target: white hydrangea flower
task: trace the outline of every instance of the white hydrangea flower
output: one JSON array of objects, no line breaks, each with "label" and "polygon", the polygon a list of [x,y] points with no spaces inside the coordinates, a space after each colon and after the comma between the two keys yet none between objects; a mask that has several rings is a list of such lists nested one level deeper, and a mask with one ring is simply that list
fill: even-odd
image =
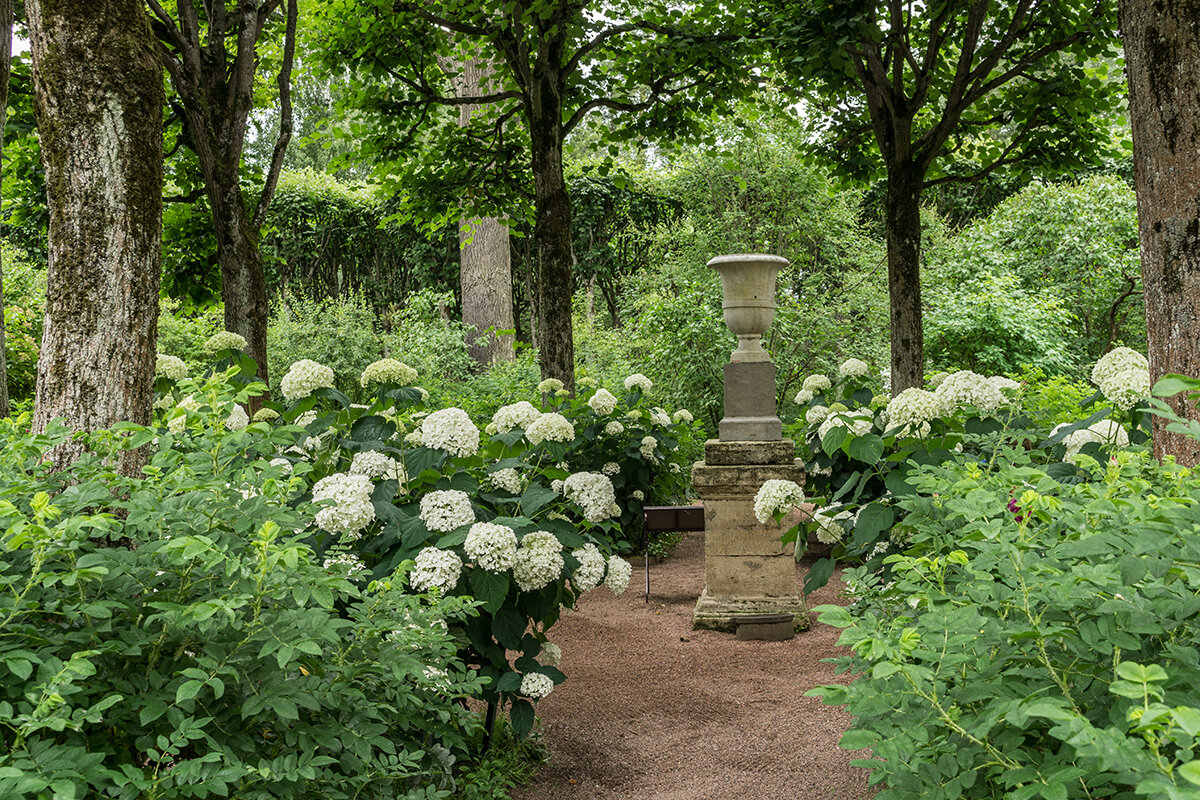
[{"label": "white hydrangea flower", "polygon": [[632,420],[639,420],[642,416],[642,412],[638,409],[633,409],[625,413],[625,417]]},{"label": "white hydrangea flower", "polygon": [[661,427],[665,427],[671,425],[671,418],[662,408],[654,407],[650,415],[650,422],[655,425]]},{"label": "white hydrangea flower", "polygon": [[310,410],[298,416],[294,424],[302,427],[306,427],[315,421],[317,417],[317,412],[314,410]]},{"label": "white hydrangea flower", "polygon": [[449,407],[432,413],[423,419],[421,425],[421,437],[424,447],[443,450],[456,457],[468,457],[477,454],[480,441],[480,432],[464,410],[454,407]]},{"label": "white hydrangea flower", "polygon": [[970,406],[986,413],[994,411],[1008,402],[1006,397],[986,378],[976,373],[966,370],[962,370],[949,376],[937,387],[936,392],[943,405],[944,413],[951,414],[965,406]]},{"label": "white hydrangea flower", "polygon": [[560,576],[564,566],[561,544],[553,534],[545,531],[536,531],[525,534],[517,551],[516,562],[512,570],[514,579],[521,591],[530,592],[542,588]]},{"label": "white hydrangea flower", "polygon": [[532,672],[525,674],[522,679],[519,693],[534,700],[540,700],[551,693],[554,688],[553,680],[549,677],[540,673]]},{"label": "white hydrangea flower", "polygon": [[539,655],[540,661],[543,665],[556,667],[561,663],[562,653],[561,648],[556,644],[547,641],[542,643]]},{"label": "white hydrangea flower", "polygon": [[280,389],[286,400],[291,401],[310,396],[314,390],[320,388],[331,388],[334,383],[334,371],[328,367],[310,359],[303,359],[293,363],[287,373],[280,382]]},{"label": "white hydrangea flower", "polygon": [[247,349],[248,344],[246,339],[240,335],[229,331],[224,331],[216,333],[204,343],[203,348],[207,353],[214,353],[229,349],[243,351]]},{"label": "white hydrangea flower", "polygon": [[599,522],[610,517],[609,511],[615,503],[615,492],[611,479],[600,473],[581,472],[570,475],[564,482],[563,495],[577,504],[582,508],[585,516],[590,522]]},{"label": "white hydrangea flower", "polygon": [[414,591],[421,592],[436,588],[445,593],[451,591],[456,587],[462,568],[461,558],[455,552],[427,546],[419,552],[415,559],[415,564],[409,575],[409,584]]},{"label": "white hydrangea flower", "polygon": [[1123,410],[1127,410],[1150,394],[1150,382],[1147,358],[1125,346],[1113,350],[1101,357],[1093,368],[1092,379],[1105,397],[1117,407]]},{"label": "white hydrangea flower", "polygon": [[418,391],[421,397],[421,402],[428,402],[430,397],[429,392],[422,387],[413,387]]},{"label": "white hydrangea flower", "polygon": [[384,453],[376,451],[362,451],[354,454],[349,471],[351,475],[364,475],[371,479],[397,480],[402,487],[407,481],[407,476],[404,466],[395,459]]},{"label": "white hydrangea flower", "polygon": [[600,584],[604,577],[606,569],[606,560],[594,543],[587,543],[583,547],[572,551],[572,556],[580,563],[571,577],[572,585],[580,592],[585,592],[595,588]]},{"label": "white hydrangea flower", "polygon": [[187,412],[198,412],[201,404],[190,394],[178,401],[174,408],[168,414],[167,425],[170,432],[176,435],[182,435],[187,427]]},{"label": "white hydrangea flower", "polygon": [[618,402],[617,398],[606,389],[600,388],[588,399],[587,403],[592,410],[599,416],[605,416],[612,413],[616,408]]},{"label": "white hydrangea flower", "polygon": [[607,562],[607,570],[603,584],[615,595],[623,594],[628,587],[632,571],[632,566],[628,561],[616,555],[611,555]]},{"label": "white hydrangea flower", "polygon": [[518,495],[522,492],[521,482],[519,474],[515,468],[503,468],[487,475],[486,480],[492,487],[510,492],[511,494]]},{"label": "white hydrangea flower", "polygon": [[457,490],[443,490],[429,492],[420,500],[420,519],[430,531],[441,532],[449,532],[462,526],[474,523],[476,519],[469,496],[464,492]]},{"label": "white hydrangea flower", "polygon": [[641,490],[634,490],[630,495],[639,502],[644,501],[645,497],[645,493]]},{"label": "white hydrangea flower", "polygon": [[624,427],[622,423],[618,421],[609,421],[605,427],[605,433],[613,436],[622,434],[624,431]]},{"label": "white hydrangea flower", "polygon": [[564,484],[562,480],[556,479],[551,481],[551,485],[550,487],[555,493],[562,494]]},{"label": "white hydrangea flower", "polygon": [[889,427],[906,426],[900,436],[924,436],[928,434],[931,421],[943,415],[942,398],[935,393],[911,386],[887,403],[886,412]]},{"label": "white hydrangea flower", "polygon": [[595,379],[588,376],[578,377],[576,382],[577,386],[581,389],[593,388],[598,386],[598,383]]},{"label": "white hydrangea flower", "polygon": [[517,427],[525,429],[540,416],[541,412],[528,401],[520,401],[520,402],[500,407],[494,414],[492,420],[496,433],[502,434],[507,433]]},{"label": "white hydrangea flower", "polygon": [[393,358],[384,358],[369,364],[363,371],[360,377],[360,386],[365,388],[373,384],[392,384],[400,386],[408,386],[416,381],[418,374],[416,370]]},{"label": "white hydrangea flower", "polygon": [[867,363],[857,358],[849,358],[840,365],[838,369],[839,376],[843,378],[860,377],[867,375],[869,371],[869,367]]},{"label": "white hydrangea flower", "polygon": [[417,447],[423,446],[423,442],[421,430],[418,428],[405,434],[403,441],[407,444]]},{"label": "white hydrangea flower", "polygon": [[1021,383],[1004,376],[991,376],[988,380],[999,390],[1007,396],[1014,394],[1020,390]]},{"label": "white hydrangea flower", "polygon": [[182,380],[187,374],[187,365],[183,360],[175,356],[160,353],[156,353],[156,377],[164,377],[176,381]]},{"label": "white hydrangea flower", "polygon": [[794,397],[793,400],[797,405],[804,405],[812,401],[815,396],[812,391],[805,389],[800,389]]},{"label": "white hydrangea flower", "polygon": [[694,417],[690,411],[686,409],[678,409],[673,416],[674,421],[677,423],[681,422],[689,424],[694,421]]},{"label": "white hydrangea flower", "polygon": [[647,459],[654,459],[658,443],[655,437],[649,435],[642,438],[639,449],[643,457]]},{"label": "white hydrangea flower", "polygon": [[286,458],[282,457],[278,457],[269,461],[269,466],[279,468],[286,474],[291,474],[293,470],[292,462]]},{"label": "white hydrangea flower", "polygon": [[621,470],[620,465],[616,462],[609,461],[605,463],[602,468],[602,473],[608,476],[613,476],[619,474]]},{"label": "white hydrangea flower", "polygon": [[353,575],[357,573],[366,571],[367,567],[360,557],[354,553],[346,552],[342,552],[325,559],[323,563],[323,568],[327,570],[335,569],[348,575]]},{"label": "white hydrangea flower", "polygon": [[817,425],[823,422],[828,418],[830,411],[828,407],[821,405],[816,405],[807,410],[805,417],[806,421],[809,425]]},{"label": "white hydrangea flower", "polygon": [[832,544],[842,540],[846,533],[845,523],[853,519],[853,515],[848,511],[844,510],[835,514],[829,514],[827,509],[821,509],[813,514],[812,521],[816,526],[815,534],[819,542],[826,544]]},{"label": "white hydrangea flower", "polygon": [[826,433],[834,427],[845,427],[854,437],[860,437],[870,433],[874,423],[873,416],[867,411],[861,410],[832,413],[818,427],[818,436],[823,441]]},{"label": "white hydrangea flower", "polygon": [[822,374],[815,374],[807,377],[802,384],[802,388],[814,393],[818,393],[830,389],[832,384],[829,378]]},{"label": "white hydrangea flower", "polygon": [[537,392],[544,394],[556,393],[560,390],[564,389],[564,384],[560,379],[549,378],[540,382],[537,387]]},{"label": "white hydrangea flower", "polygon": [[314,485],[312,492],[313,502],[333,500],[334,504],[321,509],[316,516],[316,524],[323,530],[333,533],[345,534],[355,539],[375,518],[375,510],[370,498],[373,486],[369,478],[363,475],[352,475],[344,473],[336,473],[323,478]]},{"label": "white hydrangea flower", "polygon": [[253,421],[258,422],[270,422],[278,419],[280,415],[279,412],[272,408],[265,407],[258,410],[253,416]]},{"label": "white hydrangea flower", "polygon": [[945,380],[950,374],[943,371],[939,371],[934,373],[926,379],[926,383],[932,390],[936,390]]},{"label": "white hydrangea flower", "polygon": [[567,419],[557,412],[543,413],[529,425],[525,431],[526,439],[532,444],[537,445],[544,441],[569,442],[575,438],[575,431],[572,425]]},{"label": "white hydrangea flower", "polygon": [[468,556],[478,567],[495,572],[511,569],[516,563],[518,544],[515,533],[512,528],[503,525],[487,522],[478,522],[472,525],[463,545]]},{"label": "white hydrangea flower", "polygon": [[[1063,460],[1072,463],[1076,463],[1076,458],[1083,447],[1087,444],[1095,442],[1112,447],[1126,447],[1129,443],[1129,438],[1125,429],[1111,419],[1102,419],[1088,427],[1073,432],[1064,437],[1063,442],[1066,448]],[[1064,426],[1056,426],[1055,432]]]},{"label": "white hydrangea flower", "polygon": [[669,466],[669,471],[675,474],[678,474],[682,472],[682,467],[680,464],[672,462]]},{"label": "white hydrangea flower", "polygon": [[652,387],[652,383],[647,377],[640,373],[636,373],[627,377],[624,382],[624,386],[626,390],[630,390],[636,387],[644,394],[649,393]]},{"label": "white hydrangea flower", "polygon": [[765,524],[771,521],[777,513],[787,513],[804,502],[804,494],[800,486],[793,481],[778,479],[771,479],[764,482],[755,496],[754,507],[755,516],[759,522]]},{"label": "white hydrangea flower", "polygon": [[250,419],[243,407],[240,404],[234,403],[229,415],[224,422],[225,427],[231,431],[242,431],[249,425]]}]

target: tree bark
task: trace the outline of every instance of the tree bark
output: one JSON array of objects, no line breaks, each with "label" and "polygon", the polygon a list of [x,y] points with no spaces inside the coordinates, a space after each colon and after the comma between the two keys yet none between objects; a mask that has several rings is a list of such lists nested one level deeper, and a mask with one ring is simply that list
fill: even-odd
[{"label": "tree bark", "polygon": [[[1170,372],[1200,377],[1200,157],[1200,9],[1200,0],[1120,0],[1120,14],[1129,83],[1134,163],[1151,383]],[[1155,457],[1174,455],[1179,463],[1190,467],[1200,462],[1200,443],[1184,435],[1166,431],[1166,420],[1154,418],[1153,443]],[[1197,419],[1197,411],[1186,406],[1182,395],[1168,400],[1178,415]]]},{"label": "tree bark", "polygon": [[893,397],[908,387],[922,387],[924,372],[922,309],[920,278],[920,254],[921,236],[920,197],[924,176],[918,167],[909,163],[889,165],[885,200],[887,257],[888,261],[891,336],[891,390]]},{"label": "tree bark", "polygon": [[[511,260],[508,228],[497,217],[463,220],[459,233],[460,279],[463,323],[473,329],[473,337],[486,337],[486,344],[479,346],[472,340],[467,350],[479,367],[484,368],[496,362],[512,362],[515,358],[513,333],[497,334],[489,331],[514,331]],[[479,96],[487,82],[485,65],[482,61],[472,60],[455,66],[459,69],[456,87],[460,96]],[[460,125],[466,127],[480,107],[476,105],[460,106]]]},{"label": "tree bark", "polygon": [[[3,162],[3,148],[7,103],[11,72],[11,53],[14,15],[13,0],[0,0],[0,166]],[[10,399],[8,390],[6,344],[6,330],[3,315],[5,304],[3,281],[3,263],[0,255],[0,417],[7,417],[10,413]]]},{"label": "tree bark", "polygon": [[[154,380],[161,242],[163,76],[141,0],[109,0],[100,15],[90,0],[27,0],[37,118],[49,203],[49,267],[44,333],[38,367],[34,428],[42,432],[53,418],[63,418],[72,429],[92,431],[123,421],[150,423]],[[70,442],[47,455],[60,470],[82,453],[82,443]],[[124,474],[137,474],[145,453],[126,452],[118,465]]]}]

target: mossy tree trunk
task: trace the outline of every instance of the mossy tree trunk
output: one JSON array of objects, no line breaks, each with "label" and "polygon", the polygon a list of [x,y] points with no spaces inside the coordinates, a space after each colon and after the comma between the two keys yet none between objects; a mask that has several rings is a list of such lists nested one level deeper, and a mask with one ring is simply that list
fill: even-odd
[{"label": "mossy tree trunk", "polygon": [[[1121,0],[1120,11],[1130,93],[1130,108],[1151,382],[1170,372],[1200,377],[1200,134],[1200,0]],[[1166,421],[1155,417],[1153,438],[1155,456],[1174,455],[1180,463],[1190,467],[1200,462],[1200,443],[1184,435],[1166,431]],[[1195,419],[1200,416],[1178,396],[1170,401],[1178,414]]]},{"label": "mossy tree trunk", "polygon": [[[7,104],[11,72],[11,53],[14,15],[13,0],[0,0],[0,164],[3,164],[3,146]],[[8,390],[6,348],[6,331],[3,316],[3,310],[5,306],[2,257],[0,257],[0,417],[7,417],[10,413],[10,399]]]},{"label": "mossy tree trunk", "polygon": [[[53,418],[63,418],[74,430],[97,430],[121,421],[149,424],[152,411],[161,251],[163,76],[141,0],[109,0],[99,15],[92,0],[27,0],[36,110],[49,205],[49,259],[44,333],[38,365],[34,428],[41,432]],[[49,454],[59,469],[78,459],[83,445],[74,442]],[[137,474],[142,454],[127,453],[119,466],[125,474]]]}]

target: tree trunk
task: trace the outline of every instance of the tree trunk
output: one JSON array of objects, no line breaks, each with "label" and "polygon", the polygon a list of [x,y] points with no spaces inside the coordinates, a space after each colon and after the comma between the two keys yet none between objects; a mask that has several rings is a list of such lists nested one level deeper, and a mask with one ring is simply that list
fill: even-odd
[{"label": "tree trunk", "polygon": [[[514,327],[509,229],[495,217],[463,220],[459,233],[460,279],[463,323],[474,330],[473,337],[486,337],[486,344],[479,346],[469,342],[468,351],[479,367],[484,368],[496,362],[512,362],[515,358],[513,333],[497,334],[493,331],[513,331]],[[470,61],[456,66],[459,70],[456,88],[459,96],[475,96],[481,94],[487,83],[483,61]],[[460,106],[460,125],[466,126],[479,108],[476,104]]]},{"label": "tree trunk", "polygon": [[[100,15],[90,0],[27,0],[37,117],[49,204],[49,265],[44,333],[38,367],[34,428],[42,432],[53,418],[63,418],[73,430],[98,430],[121,421],[149,424],[154,380],[161,237],[163,71],[156,54],[141,0],[109,0]],[[83,446],[72,441],[47,455],[60,470],[77,459]],[[118,465],[124,474],[137,474],[145,452],[126,452]]]},{"label": "tree trunk", "polygon": [[[1151,383],[1169,373],[1200,377],[1200,157],[1200,10],[1200,0],[1121,0],[1120,13],[1129,82],[1134,162]],[[1164,419],[1154,418],[1153,440],[1154,456],[1174,455],[1180,464],[1191,467],[1200,461],[1200,443],[1182,434],[1167,432]],[[1197,411],[1186,407],[1181,395],[1168,401],[1179,415],[1196,419]]]},{"label": "tree trunk", "polygon": [[574,261],[571,236],[571,207],[563,172],[563,150],[562,99],[554,70],[538,73],[530,125],[532,164],[535,186],[536,217],[534,235],[536,245],[538,276],[538,315],[537,333],[542,377],[562,380],[568,391],[574,393],[574,364],[572,318],[572,276]]},{"label": "tree trunk", "polygon": [[[218,246],[218,259],[221,270],[225,328],[247,339],[247,354],[257,363],[259,380],[268,381],[267,356],[267,328],[269,317],[269,303],[258,239],[259,234],[253,225],[239,186],[236,166],[233,170],[214,169],[205,176]],[[256,411],[262,401],[251,405]]]},{"label": "tree trunk", "polygon": [[889,166],[885,202],[891,333],[891,392],[893,396],[910,387],[921,387],[923,383],[924,363],[921,290],[920,283],[920,249],[921,239],[920,194],[923,178],[915,166],[906,163]]},{"label": "tree trunk", "polygon": [[[0,166],[3,162],[3,146],[7,104],[11,72],[11,52],[14,14],[13,0],[0,0]],[[0,257],[0,417],[7,417],[10,413],[10,399],[8,389],[6,347],[6,331],[3,316],[5,305],[3,282],[3,265]]]}]

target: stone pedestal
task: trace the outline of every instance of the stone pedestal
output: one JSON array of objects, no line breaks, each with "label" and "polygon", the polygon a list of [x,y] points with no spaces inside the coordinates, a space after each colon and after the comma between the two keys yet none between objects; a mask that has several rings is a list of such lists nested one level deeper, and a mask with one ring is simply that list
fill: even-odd
[{"label": "stone pedestal", "polygon": [[754,514],[754,497],[767,479],[785,479],[804,485],[804,469],[793,459],[794,445],[790,440],[767,441],[707,441],[704,460],[693,467],[693,485],[705,504],[705,537],[706,587],[695,606],[693,627],[734,632],[733,616],[742,614],[793,613],[796,631],[810,626],[804,597],[797,591],[792,545],[784,546],[779,539],[786,528],[773,523],[759,524]]},{"label": "stone pedestal", "polygon": [[782,423],[777,415],[775,392],[776,365],[768,361],[753,362],[735,362],[724,365],[724,417],[719,423],[719,438],[721,442],[780,442],[782,434]]}]

